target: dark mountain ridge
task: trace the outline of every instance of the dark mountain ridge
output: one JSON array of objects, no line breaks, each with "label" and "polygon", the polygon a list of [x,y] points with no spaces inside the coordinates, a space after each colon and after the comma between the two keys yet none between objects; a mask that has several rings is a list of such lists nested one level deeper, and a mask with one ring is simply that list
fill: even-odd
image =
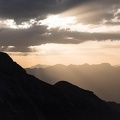
[{"label": "dark mountain ridge", "polygon": [[20,66],[16,63],[5,53],[0,52],[0,120],[120,120],[120,114],[118,110],[113,108],[111,105],[97,97],[93,92],[82,89],[70,83],[63,81],[57,83],[53,85],[51,85],[40,80],[31,75],[27,74],[25,70]]}]

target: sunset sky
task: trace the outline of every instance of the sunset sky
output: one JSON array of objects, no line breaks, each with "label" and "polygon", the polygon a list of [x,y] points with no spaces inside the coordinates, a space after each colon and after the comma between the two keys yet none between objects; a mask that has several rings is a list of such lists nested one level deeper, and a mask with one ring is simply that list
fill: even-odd
[{"label": "sunset sky", "polygon": [[7,52],[16,62],[24,67],[29,67],[38,64],[82,64],[86,63],[90,64],[109,63],[112,65],[120,65],[120,0],[0,0],[0,51]]}]

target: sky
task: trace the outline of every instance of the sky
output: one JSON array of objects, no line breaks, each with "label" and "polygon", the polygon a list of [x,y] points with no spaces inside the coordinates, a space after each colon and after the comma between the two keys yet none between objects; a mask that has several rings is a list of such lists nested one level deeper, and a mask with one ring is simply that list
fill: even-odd
[{"label": "sky", "polygon": [[7,52],[13,59],[15,61],[19,64],[24,67],[28,67],[32,66],[36,64],[47,64],[51,65],[56,64],[82,64],[86,63],[90,64],[109,63],[112,65],[120,65],[120,0],[0,0],[0,51]]}]

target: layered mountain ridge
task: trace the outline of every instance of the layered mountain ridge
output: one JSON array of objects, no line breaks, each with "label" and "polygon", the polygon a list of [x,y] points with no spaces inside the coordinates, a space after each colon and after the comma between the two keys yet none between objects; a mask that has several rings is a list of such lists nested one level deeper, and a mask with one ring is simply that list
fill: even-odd
[{"label": "layered mountain ridge", "polygon": [[26,69],[27,73],[31,74],[44,81],[51,84],[55,84],[57,82],[63,80],[67,81],[73,84],[88,90],[92,91],[98,96],[102,99],[108,101],[114,101],[118,103],[120,103],[120,95],[119,93],[120,89],[119,84],[120,86],[120,79],[119,81],[120,75],[120,66],[113,66],[108,63],[104,63],[100,64],[92,65],[87,64],[79,65],[62,65],[60,64],[51,66],[44,68],[36,68]]},{"label": "layered mountain ridge", "polygon": [[0,52],[0,120],[120,120],[120,113],[118,109],[115,109],[111,103],[108,104],[107,102],[102,100],[96,96],[93,92],[86,90],[85,90],[65,81],[61,81],[53,85],[47,83],[42,81],[31,75],[26,73],[26,71],[9,57],[6,53]]}]

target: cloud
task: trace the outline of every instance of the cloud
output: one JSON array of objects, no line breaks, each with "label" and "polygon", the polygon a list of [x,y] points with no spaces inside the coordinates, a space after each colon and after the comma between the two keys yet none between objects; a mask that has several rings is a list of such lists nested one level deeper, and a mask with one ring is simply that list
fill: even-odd
[{"label": "cloud", "polygon": [[40,37],[42,40],[42,34],[46,33],[47,29],[46,30],[46,26],[34,26],[28,29],[4,29],[0,34],[0,45],[5,46],[9,46],[7,45],[12,46],[28,46],[34,44],[32,45],[37,44],[38,44],[40,40]]},{"label": "cloud", "polygon": [[57,28],[47,29],[47,26],[34,26],[27,29],[5,29],[1,31],[0,36],[0,44],[2,49],[0,50],[4,50],[9,46],[14,46],[13,48],[9,49],[7,49],[7,51],[11,51],[26,52],[30,52],[29,46],[35,46],[48,43],[68,44],[78,44],[87,41],[92,40],[90,41],[99,40],[97,41],[106,40],[120,40],[120,34],[114,33],[95,33],[81,32],[73,31],[62,29]]},{"label": "cloud", "polygon": [[[87,41],[92,40],[90,41],[99,40],[97,41],[106,40],[120,40],[120,36],[118,33],[119,29],[118,26],[120,22],[120,0],[67,0],[0,0],[0,46],[0,50],[4,51],[5,50],[13,52],[17,51],[20,52],[30,52],[29,46],[35,46],[48,43],[70,44],[78,44]],[[101,27],[103,25],[110,26],[112,32],[109,31],[105,32],[94,32],[90,33],[90,31],[71,31],[70,28],[63,29],[59,28],[61,27],[48,29],[49,26],[45,25],[37,25],[37,23],[41,20],[45,20],[45,18],[50,14],[60,14],[64,15],[73,16],[72,15],[76,17],[78,23],[83,23],[83,25],[100,26],[102,30],[105,26]],[[113,33],[111,25],[112,27],[113,25],[115,30]],[[94,31],[98,28],[96,26],[95,30],[92,28],[90,28],[91,32],[93,29]],[[79,26],[81,30],[84,28]],[[11,46],[15,46],[13,48],[9,47]],[[31,19],[33,20],[31,23]]]},{"label": "cloud", "polygon": [[[51,14],[56,14],[61,12],[65,10],[75,6],[76,5],[81,4],[83,1],[83,0],[82,1],[76,0],[10,0],[12,1],[6,0],[1,0],[0,3],[0,18],[10,19],[14,19],[19,21],[23,21],[25,19],[36,18],[40,16],[44,18],[46,15]],[[84,3],[86,1],[90,1],[88,0],[84,0]]]},{"label": "cloud", "polygon": [[120,1],[118,0],[113,1],[113,0],[92,0],[85,3],[86,4],[81,4],[69,11],[67,12],[70,14],[72,14],[73,11],[74,15],[77,15],[79,20],[79,22],[81,22],[87,24],[100,24],[103,20],[107,20],[108,21],[114,19],[115,15],[114,17],[115,13],[117,13],[120,7]]},{"label": "cloud", "polygon": [[[49,0],[14,0],[10,1],[6,0],[1,0],[0,3],[0,13],[1,17],[6,18],[16,19],[20,19],[29,18],[36,17],[43,14],[43,16],[46,12],[51,11],[52,13],[54,5],[56,4],[55,0],[51,0],[51,2],[47,1]],[[47,3],[49,2],[49,6]]]},{"label": "cloud", "polygon": [[[13,19],[18,23],[20,23],[29,19],[36,18],[42,19],[46,18],[47,15],[52,14],[58,14],[76,7],[77,6],[81,9],[84,4],[88,9],[89,10],[85,12],[91,13],[92,12],[96,12],[96,17],[92,16],[88,16],[89,18],[89,22],[95,22],[101,20],[101,18],[104,19],[102,18],[108,19],[112,18],[113,14],[112,11],[115,9],[119,8],[120,4],[120,1],[118,0],[100,0],[102,1],[96,0],[49,0],[51,1],[47,0],[0,0],[0,18],[3,19]],[[87,19],[85,20],[84,18],[84,21],[87,21]],[[98,12],[99,14],[99,15],[97,14]]]}]

